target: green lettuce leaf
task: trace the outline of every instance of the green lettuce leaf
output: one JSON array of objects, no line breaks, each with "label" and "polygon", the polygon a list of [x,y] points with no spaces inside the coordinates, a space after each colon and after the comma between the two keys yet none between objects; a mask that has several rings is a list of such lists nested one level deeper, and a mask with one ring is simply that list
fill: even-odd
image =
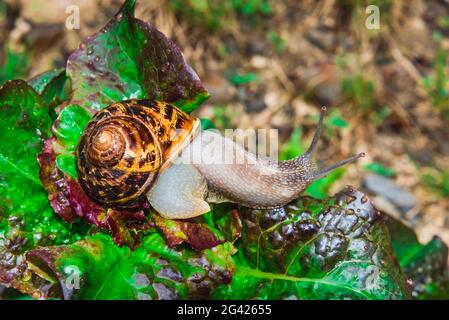
[{"label": "green lettuce leaf", "polygon": [[58,140],[58,142],[64,146],[66,152],[73,155],[76,149],[79,140],[87,124],[91,118],[91,114],[81,107],[77,105],[69,105],[63,109],[54,123],[52,127],[52,131],[54,135]]},{"label": "green lettuce leaf", "polygon": [[25,226],[18,228],[29,233],[29,241],[34,242],[34,239],[50,237],[58,238],[62,243],[70,228],[62,224],[62,220],[54,216],[48,202],[47,195],[39,178],[39,165],[37,161],[37,155],[42,147],[44,138],[49,136],[50,132],[51,120],[48,111],[41,98],[34,90],[23,81],[7,82],[0,90],[0,125],[2,129],[0,133],[0,201],[1,211],[0,222],[1,230],[12,230],[10,221],[14,220],[18,226],[23,222]]},{"label": "green lettuce leaf", "polygon": [[70,98],[71,90],[71,80],[67,77],[65,69],[55,69],[41,74],[35,77],[28,81],[28,84],[34,88],[39,95],[43,98],[44,102],[49,108],[53,108],[68,100]]},{"label": "green lettuce leaf", "polygon": [[435,237],[425,245],[419,242],[415,233],[412,229],[394,218],[388,217],[386,221],[391,234],[392,244],[401,266],[408,278],[412,286],[412,295],[414,299],[449,299],[449,277],[447,261],[448,261],[448,247],[439,237]]},{"label": "green lettuce leaf", "polygon": [[61,171],[72,178],[77,179],[75,152],[78,142],[87,124],[91,118],[91,114],[82,107],[77,105],[67,105],[61,112],[53,124],[52,129],[53,134],[57,139],[58,143],[61,147],[55,149],[56,157],[56,164]]},{"label": "green lettuce leaf", "polygon": [[27,253],[27,260],[32,266],[30,270],[35,274],[40,274],[54,290],[48,291],[55,297],[70,299],[190,299],[207,298],[216,286],[230,281],[235,268],[232,256],[235,250],[231,244],[225,243],[214,248],[196,252],[186,249],[180,250],[170,249],[159,234],[153,234],[145,238],[140,246],[134,252],[126,247],[121,248],[117,247],[109,236],[99,234],[68,246],[63,246],[33,249]]},{"label": "green lettuce leaf", "polygon": [[43,91],[46,89],[47,85],[55,79],[59,77],[60,75],[65,73],[65,69],[59,68],[57,69],[53,69],[38,75],[28,81],[28,84],[40,95],[42,95]]},{"label": "green lettuce leaf", "polygon": [[49,115],[49,110],[35,90],[22,80],[7,82],[0,90],[0,153],[0,283],[9,286],[23,270],[19,267],[21,263],[20,255],[28,248],[39,245],[63,244],[80,239],[82,234],[77,225],[66,225],[62,219],[55,215],[49,204],[48,196],[39,179],[39,167],[37,156],[42,147],[44,138],[50,136],[50,128],[52,121]]}]

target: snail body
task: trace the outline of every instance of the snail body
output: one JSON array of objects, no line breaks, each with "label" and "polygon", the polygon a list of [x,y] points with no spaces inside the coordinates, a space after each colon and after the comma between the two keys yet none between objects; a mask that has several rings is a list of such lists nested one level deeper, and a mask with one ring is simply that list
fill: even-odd
[{"label": "snail body", "polygon": [[[359,154],[320,170],[316,168],[312,160],[321,132],[325,110],[322,110],[318,127],[310,147],[303,155],[288,161],[276,162],[249,152],[242,146],[213,131],[200,131],[200,121],[192,117],[171,104],[149,100],[131,100],[113,104],[98,112],[89,123],[81,138],[76,151],[76,162],[80,185],[93,200],[106,206],[125,207],[129,206],[146,196],[153,208],[162,216],[172,219],[182,219],[195,217],[210,211],[209,203],[215,203],[228,201],[254,208],[274,208],[283,206],[293,200],[312,182],[337,168],[364,155]],[[223,162],[223,154],[231,155],[231,161]]]}]

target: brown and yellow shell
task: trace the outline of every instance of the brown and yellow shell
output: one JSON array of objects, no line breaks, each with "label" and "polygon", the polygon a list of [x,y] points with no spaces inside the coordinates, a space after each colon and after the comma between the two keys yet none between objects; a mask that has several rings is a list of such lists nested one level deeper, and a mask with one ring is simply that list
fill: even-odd
[{"label": "brown and yellow shell", "polygon": [[94,200],[99,203],[110,206],[125,206],[136,201],[149,190],[160,172],[175,158],[197,133],[199,129],[199,121],[171,104],[149,100],[131,100],[113,104],[98,112],[88,124],[81,138],[76,151],[76,160],[79,181],[84,191]]}]

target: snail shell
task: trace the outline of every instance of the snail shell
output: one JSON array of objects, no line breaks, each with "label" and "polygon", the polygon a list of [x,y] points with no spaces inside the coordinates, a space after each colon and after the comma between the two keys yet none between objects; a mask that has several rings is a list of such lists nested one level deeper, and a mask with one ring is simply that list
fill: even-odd
[{"label": "snail shell", "polygon": [[171,104],[148,100],[130,100],[110,105],[97,113],[89,123],[82,135],[76,151],[77,169],[80,184],[84,191],[96,202],[109,206],[122,206],[134,203],[151,188],[160,172],[174,159],[199,131],[199,120],[195,119]]}]

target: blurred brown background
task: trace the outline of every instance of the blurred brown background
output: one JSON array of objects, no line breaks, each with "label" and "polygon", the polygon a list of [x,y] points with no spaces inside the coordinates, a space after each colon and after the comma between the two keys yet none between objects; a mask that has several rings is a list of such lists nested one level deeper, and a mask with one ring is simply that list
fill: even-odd
[{"label": "blurred brown background", "polygon": [[[329,184],[331,195],[348,183],[368,191],[379,208],[406,222],[417,230],[421,240],[426,241],[437,233],[449,244],[449,73],[448,64],[449,42],[449,1],[438,0],[379,0],[375,1],[339,0],[304,1],[234,0],[224,1],[202,0],[139,0],[137,6],[137,17],[153,24],[175,41],[212,94],[211,98],[196,112],[199,116],[211,119],[220,128],[278,128],[284,146],[280,156],[288,157],[298,153],[310,140],[315,127],[320,105],[327,105],[330,109],[318,155],[320,165],[331,162],[365,150],[368,157],[349,167]],[[55,67],[63,67],[68,56],[84,38],[100,29],[118,10],[122,1],[108,0],[0,0],[0,82],[13,78],[28,78]],[[65,27],[68,5],[77,5],[80,9],[80,30],[70,30]],[[380,14],[380,29],[368,29],[365,24],[367,18],[366,7],[371,4],[378,6]]]}]

